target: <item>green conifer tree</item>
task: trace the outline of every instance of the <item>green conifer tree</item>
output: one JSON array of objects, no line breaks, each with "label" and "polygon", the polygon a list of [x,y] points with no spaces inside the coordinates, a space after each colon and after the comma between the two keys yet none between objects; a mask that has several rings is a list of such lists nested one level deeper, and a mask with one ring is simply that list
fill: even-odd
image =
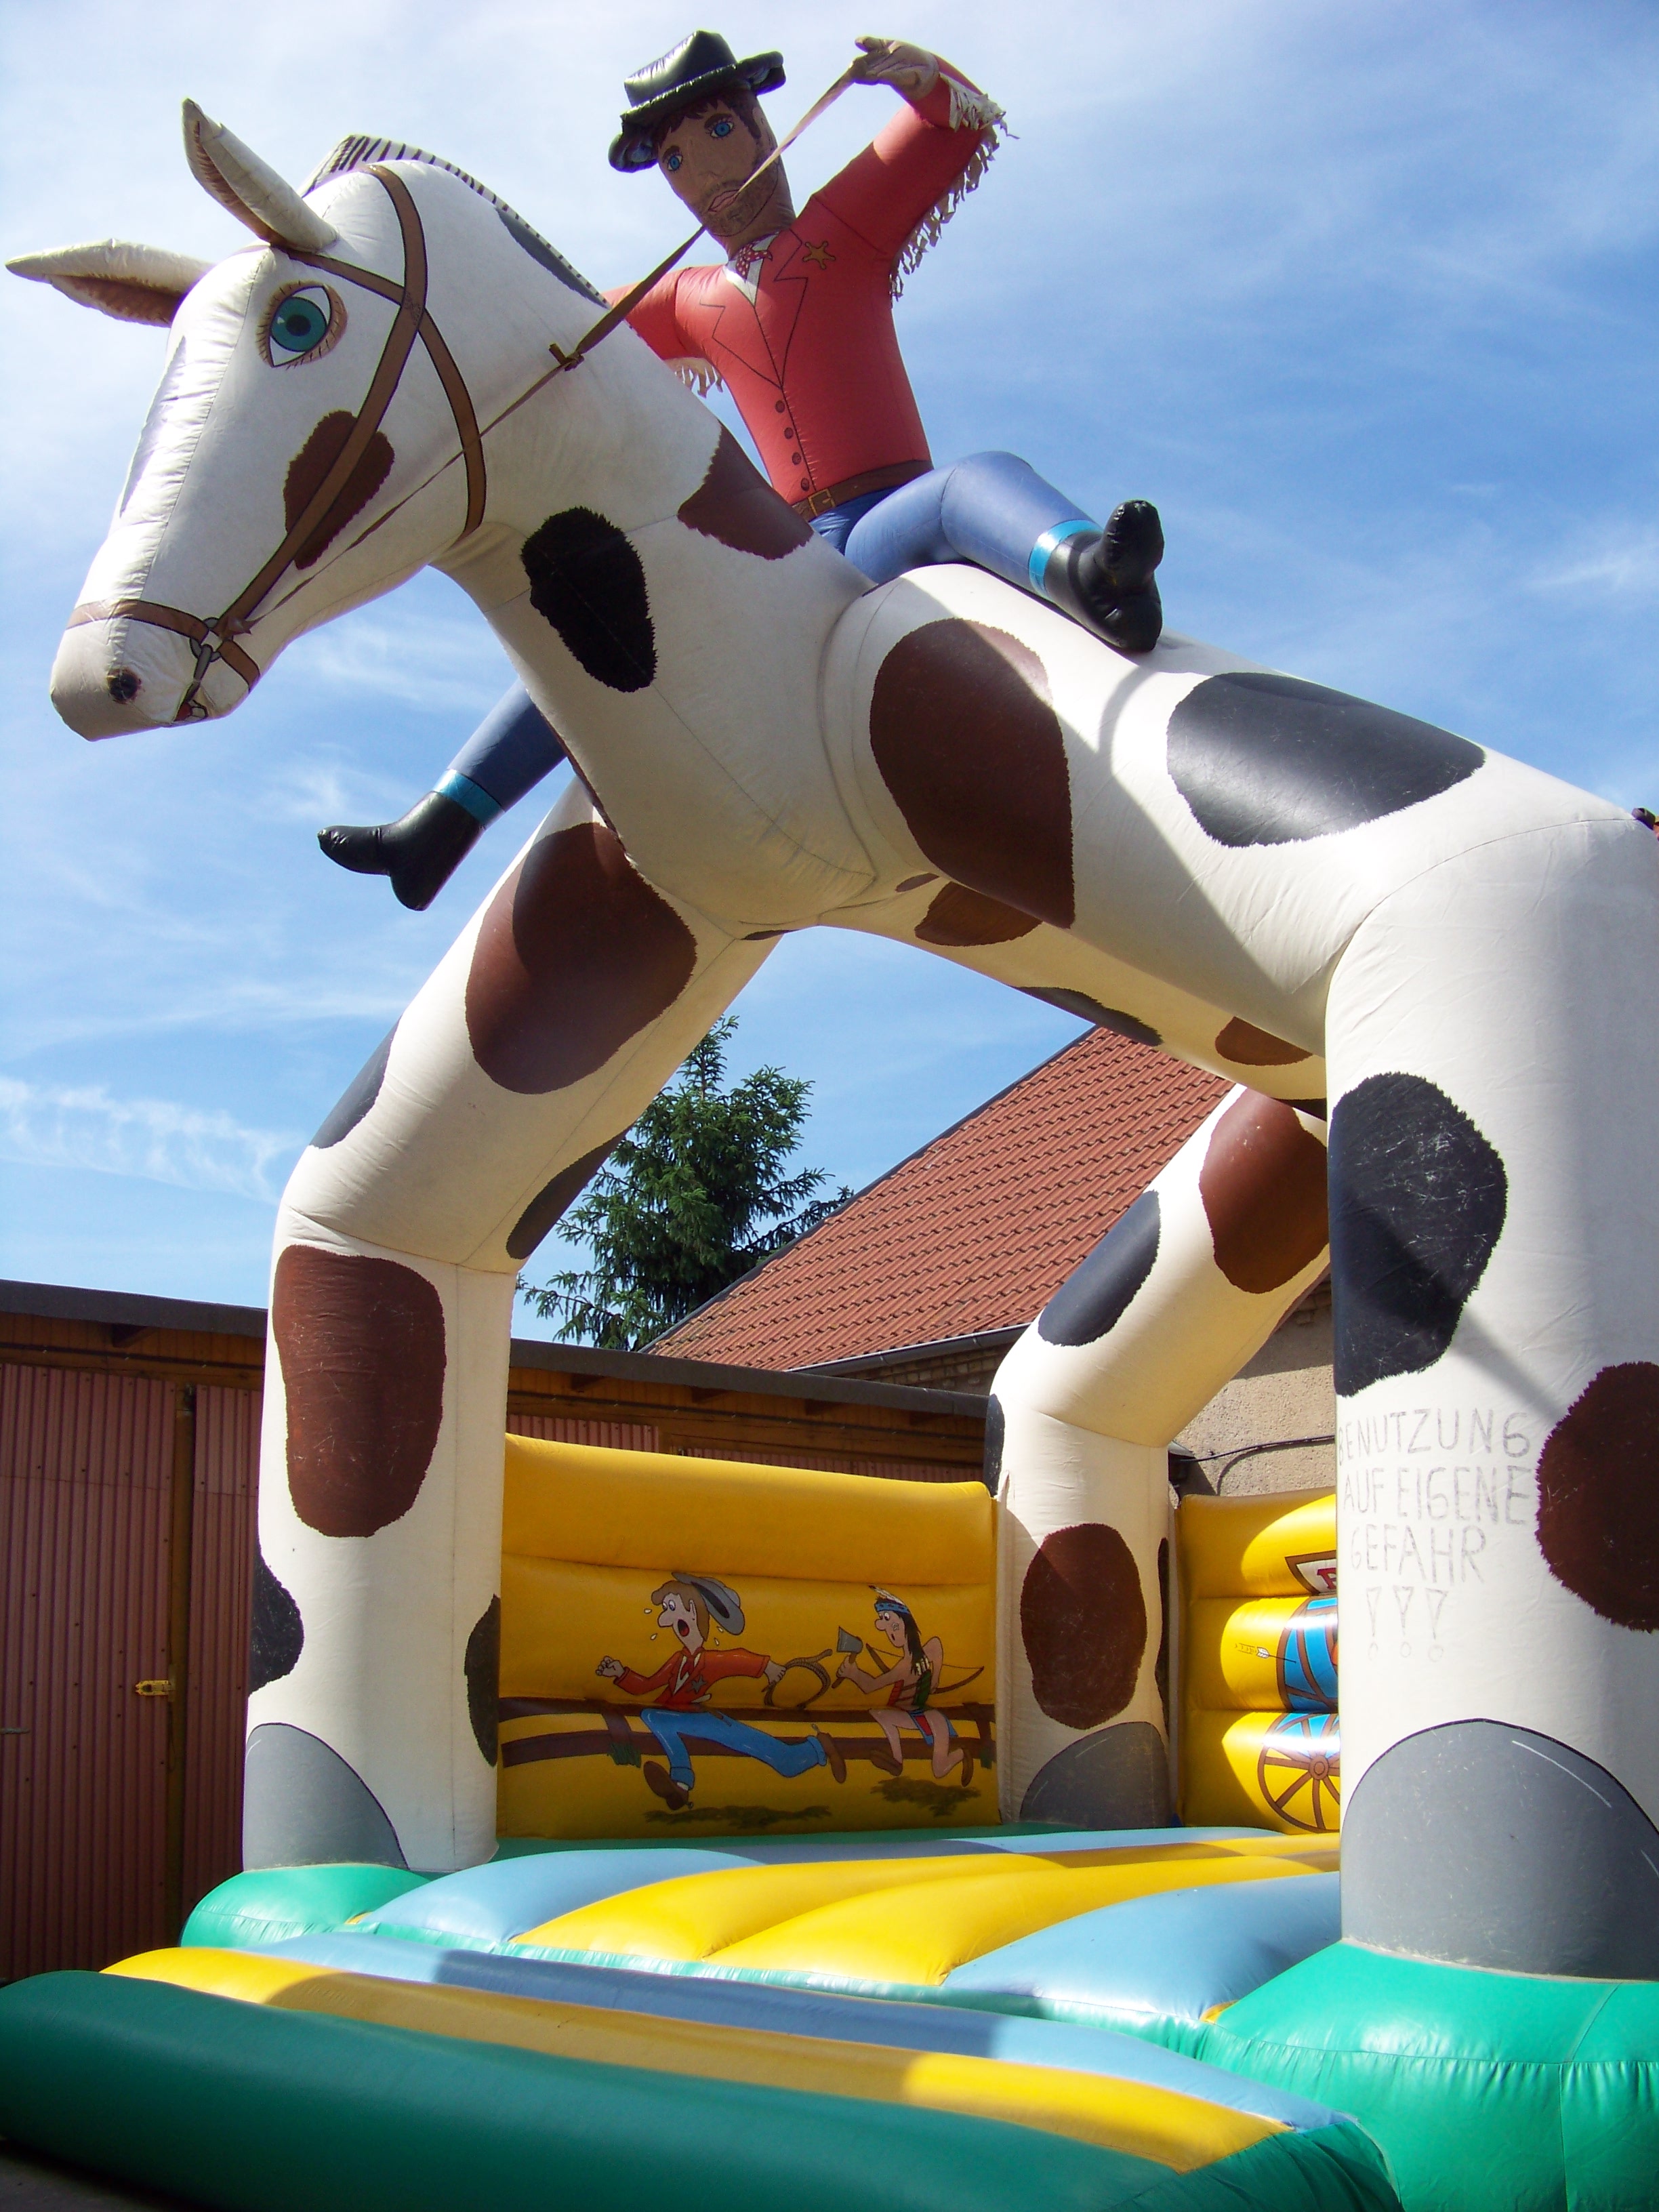
[{"label": "green conifer tree", "polygon": [[561,1338],[609,1348],[638,1348],[670,1328],[767,1256],[813,1228],[853,1194],[845,1186],[830,1200],[814,1196],[826,1179],[823,1170],[784,1174],[806,1119],[811,1084],[768,1065],[730,1086],[726,1082],[726,1054],[737,1018],[726,1015],[694,1049],[672,1082],[617,1143],[586,1194],[566,1218],[566,1235],[590,1249],[592,1267],[562,1271],[541,1287],[520,1285],[528,1301],[543,1316],[559,1322]]}]

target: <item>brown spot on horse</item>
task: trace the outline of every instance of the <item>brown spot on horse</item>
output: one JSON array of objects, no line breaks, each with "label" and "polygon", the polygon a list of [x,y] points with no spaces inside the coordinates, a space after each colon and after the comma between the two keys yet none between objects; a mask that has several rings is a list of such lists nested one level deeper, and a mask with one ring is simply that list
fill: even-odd
[{"label": "brown spot on horse", "polygon": [[880,773],[924,854],[959,884],[1058,927],[1070,927],[1075,910],[1069,780],[1063,732],[1050,699],[1046,671],[1036,653],[1008,633],[975,623],[950,618],[922,625],[892,647],[877,675],[871,706],[871,746]]},{"label": "brown spot on horse", "polygon": [[960,884],[948,884],[935,896],[914,933],[920,941],[937,945],[956,947],[975,946],[1012,941],[1030,933],[1039,926],[1035,918]]},{"label": "brown spot on horse", "polygon": [[305,1525],[328,1536],[366,1538],[407,1514],[419,1492],[437,1440],[442,1410],[447,1336],[441,1300],[430,1281],[413,1269],[390,1260],[293,1243],[278,1257],[273,1286],[271,1325],[286,1395],[288,1475],[295,1510]]},{"label": "brown spot on horse", "polygon": [[732,434],[723,427],[702,484],[678,507],[678,518],[685,526],[738,551],[770,561],[781,558],[811,539],[812,530],[760,475]]},{"label": "brown spot on horse", "polygon": [[567,1087],[604,1066],[617,1050],[673,1004],[692,976],[696,939],[673,908],[636,873],[613,831],[597,823],[563,828],[539,840],[495,894],[480,928],[465,989],[468,1035],[479,1066],[503,1089],[534,1096]]},{"label": "brown spot on horse", "polygon": [[1638,1360],[1601,1370],[1552,1432],[1538,1462],[1538,1540],[1553,1575],[1602,1618],[1628,1630],[1659,1631],[1659,1365]]},{"label": "brown spot on horse", "polygon": [[1021,1632],[1037,1705],[1048,1717],[1079,1730],[1097,1727],[1123,1710],[1133,1698],[1146,1644],[1147,1619],[1139,1571],[1127,1545],[1117,1530],[1103,1523],[1088,1522],[1055,1531],[1044,1539],[1025,1572],[1020,1599]]},{"label": "brown spot on horse", "polygon": [[1291,1106],[1249,1091],[1224,1113],[1212,1132],[1200,1176],[1200,1188],[1218,1266],[1229,1281],[1245,1292],[1263,1294],[1287,1283],[1320,1255],[1328,1240],[1326,1147],[1304,1127]]},{"label": "brown spot on horse", "polygon": [[[384,483],[393,465],[394,451],[383,434],[376,429],[337,494],[294,556],[296,568],[311,567]],[[337,410],[322,417],[289,466],[284,482],[285,526],[291,531],[320,488],[351,436],[357,419],[349,412]]]},{"label": "brown spot on horse", "polygon": [[1312,1057],[1306,1050],[1235,1017],[1226,1024],[1214,1042],[1218,1054],[1237,1066],[1274,1066],[1292,1065]]}]

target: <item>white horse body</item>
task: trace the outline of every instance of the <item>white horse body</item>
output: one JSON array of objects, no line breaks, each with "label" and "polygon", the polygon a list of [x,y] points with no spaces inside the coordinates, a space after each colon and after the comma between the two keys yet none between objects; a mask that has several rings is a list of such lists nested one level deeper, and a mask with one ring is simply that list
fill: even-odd
[{"label": "white horse body", "polygon": [[[1645,957],[1659,869],[1653,841],[1611,805],[1457,740],[1171,635],[1135,663],[988,574],[931,568],[876,591],[775,501],[703,407],[624,329],[569,374],[549,372],[599,312],[468,179],[412,157],[329,174],[305,202],[336,241],[233,255],[189,292],[131,484],[53,673],[59,709],[88,737],[237,705],[247,687],[221,646],[264,668],[289,639],[435,562],[474,598],[581,776],[502,878],[297,1166],[278,1223],[260,1532],[271,1667],[251,1701],[250,1861],[374,1856],[440,1869],[488,1854],[495,1799],[487,1683],[511,1286],[526,1253],[785,931],[824,922],[915,942],[1023,988],[1063,995],[1262,1094],[1231,1098],[1015,1349],[997,1386],[1006,1426],[1000,1707],[1003,1811],[1108,1821],[1161,1817],[1163,1726],[1150,1637],[1116,1705],[1051,1692],[1031,1635],[1029,1571],[1052,1538],[1115,1529],[1156,1623],[1168,1439],[1261,1342],[1323,1265],[1322,1100],[1332,1097],[1340,1365],[1350,1926],[1370,1941],[1487,1963],[1628,1960],[1634,1843],[1659,1817],[1659,1751],[1648,1723],[1659,1662],[1639,1586],[1579,1559],[1612,1507],[1590,1482],[1566,1541],[1550,1485],[1611,1364],[1659,1372],[1651,1146],[1659,1035]],[[218,628],[214,620],[295,527],[295,461],[331,413],[365,423],[411,253],[394,184],[418,212],[428,314],[377,421],[392,459],[321,554]],[[1538,1821],[1480,1812],[1512,1784],[1492,1725],[1547,1740],[1620,1793],[1595,1903]],[[1480,1830],[1474,1871],[1424,1934],[1406,1863],[1427,1802]],[[275,298],[322,275],[346,321],[318,359],[274,368],[259,337]],[[1508,1485],[1493,1518],[1463,1462],[1477,1434]],[[459,404],[436,363],[448,349],[481,434],[469,470]],[[1401,1424],[1438,1413],[1440,1458],[1417,1464]],[[1571,1891],[1541,1935],[1518,1900]]]}]

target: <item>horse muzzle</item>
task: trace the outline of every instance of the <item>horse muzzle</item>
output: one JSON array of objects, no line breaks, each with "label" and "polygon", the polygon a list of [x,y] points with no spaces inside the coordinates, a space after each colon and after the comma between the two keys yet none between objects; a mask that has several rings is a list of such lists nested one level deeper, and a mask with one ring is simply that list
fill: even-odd
[{"label": "horse muzzle", "polygon": [[97,739],[184,721],[217,718],[238,706],[251,687],[250,679],[180,628],[159,623],[149,613],[88,605],[77,608],[63,637],[51,676],[51,697],[58,714],[70,728],[87,739]]}]

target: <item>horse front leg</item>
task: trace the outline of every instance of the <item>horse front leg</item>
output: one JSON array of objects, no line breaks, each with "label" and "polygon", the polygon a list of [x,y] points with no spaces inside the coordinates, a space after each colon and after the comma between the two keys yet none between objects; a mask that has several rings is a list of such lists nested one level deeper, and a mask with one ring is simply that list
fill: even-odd
[{"label": "horse front leg", "polygon": [[503,1441],[510,1317],[517,1271],[624,1132],[760,964],[769,945],[741,940],[645,882],[579,789],[556,809],[325,1122],[289,1179],[276,1234],[262,1459],[244,1840],[247,1867],[357,1859],[439,1872],[487,1858],[495,1843],[495,1713]]}]

